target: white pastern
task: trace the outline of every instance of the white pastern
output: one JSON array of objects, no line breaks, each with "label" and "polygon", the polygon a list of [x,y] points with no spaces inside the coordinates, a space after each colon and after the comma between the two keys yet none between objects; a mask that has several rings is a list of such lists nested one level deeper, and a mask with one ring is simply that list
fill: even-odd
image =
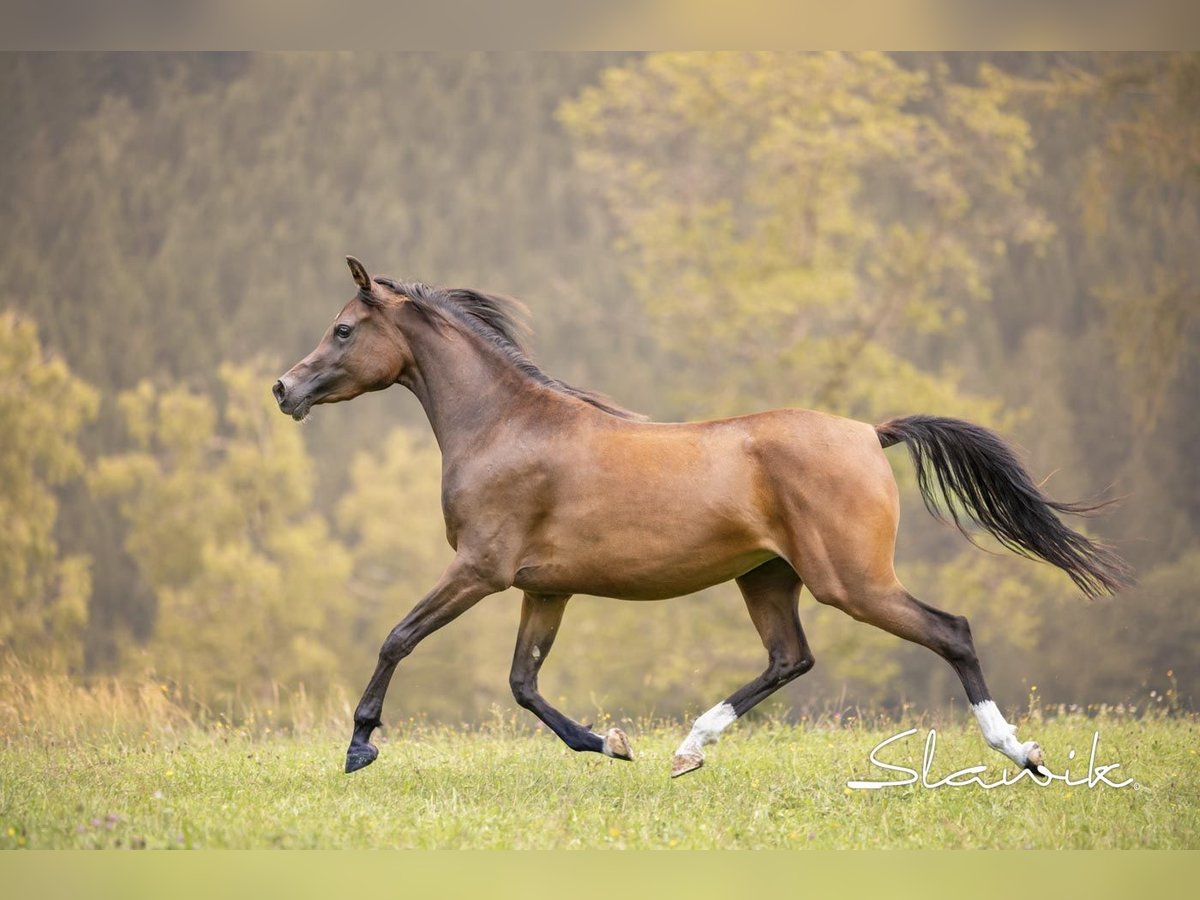
[{"label": "white pastern", "polygon": [[1033,741],[1023,745],[1015,737],[1016,726],[1007,722],[995,703],[990,699],[971,706],[987,744],[1004,754],[1020,766],[1025,767],[1031,748],[1038,746]]},{"label": "white pastern", "polygon": [[737,716],[730,704],[723,702],[701,715],[695,722],[691,731],[676,751],[676,755],[693,754],[702,757],[702,746],[717,741],[722,731],[736,720]]}]

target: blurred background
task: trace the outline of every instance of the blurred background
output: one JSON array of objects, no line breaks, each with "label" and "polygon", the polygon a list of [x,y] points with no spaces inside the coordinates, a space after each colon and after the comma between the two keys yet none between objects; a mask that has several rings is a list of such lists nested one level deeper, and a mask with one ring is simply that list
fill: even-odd
[{"label": "blurred background", "polygon": [[[1140,584],[1113,599],[1085,602],[1062,573],[982,543],[983,553],[923,511],[905,451],[891,450],[903,501],[897,571],[916,597],[970,619],[988,680],[999,703],[1195,707],[1200,675],[1200,415],[1200,56],[1193,54],[66,54],[0,54],[0,662],[10,686],[44,680],[150,686],[191,707],[226,714],[301,697],[357,697],[388,629],[427,591],[449,559],[439,505],[439,457],[418,403],[401,388],[320,409],[301,427],[275,410],[271,382],[313,346],[353,289],[343,256],[358,255],[373,273],[516,295],[531,308],[533,355],[548,372],[665,421],[725,416],[783,406],[813,407],[873,422],[918,411],[964,417],[998,429],[1021,446],[1030,469],[1057,499],[1124,497],[1117,508],[1080,526],[1115,545],[1136,568]],[[541,678],[544,693],[571,715],[679,716],[709,707],[760,671],[766,658],[733,585],[650,605],[577,597]],[[951,669],[929,652],[855,622],[802,596],[801,614],[818,666],[764,706],[775,715],[966,705]],[[422,645],[399,669],[384,717],[473,723],[513,706],[506,681],[520,602],[515,591],[489,599]]]}]

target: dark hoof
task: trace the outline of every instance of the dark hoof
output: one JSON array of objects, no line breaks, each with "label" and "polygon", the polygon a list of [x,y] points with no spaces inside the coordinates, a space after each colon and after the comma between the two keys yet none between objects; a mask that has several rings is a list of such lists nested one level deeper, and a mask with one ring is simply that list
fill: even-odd
[{"label": "dark hoof", "polygon": [[352,745],[347,752],[345,767],[345,773],[350,774],[367,766],[374,762],[378,755],[378,749],[373,745],[368,743],[364,745]]}]

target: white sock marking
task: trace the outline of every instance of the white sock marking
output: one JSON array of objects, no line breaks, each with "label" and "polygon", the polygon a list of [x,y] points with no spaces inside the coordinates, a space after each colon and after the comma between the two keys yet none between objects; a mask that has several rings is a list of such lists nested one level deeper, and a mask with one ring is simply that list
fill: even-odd
[{"label": "white sock marking", "polygon": [[1015,736],[1016,726],[1007,722],[995,703],[990,699],[971,706],[986,742],[993,748],[1007,756],[1020,766],[1025,767],[1028,754],[1027,746],[1018,742]]},{"label": "white sock marking", "polygon": [[736,720],[737,716],[730,704],[722,702],[697,718],[691,731],[676,751],[676,755],[691,754],[702,756],[702,746],[717,741],[722,731]]}]

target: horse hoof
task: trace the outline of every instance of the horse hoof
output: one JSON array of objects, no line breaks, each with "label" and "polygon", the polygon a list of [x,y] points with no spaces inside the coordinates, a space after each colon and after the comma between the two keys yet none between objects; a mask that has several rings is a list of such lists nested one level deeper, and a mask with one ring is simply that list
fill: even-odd
[{"label": "horse hoof", "polygon": [[703,767],[703,757],[698,754],[686,753],[675,755],[673,759],[671,777],[675,778]]},{"label": "horse hoof", "polygon": [[631,748],[627,737],[621,729],[615,727],[608,730],[603,740],[602,751],[606,756],[629,761],[633,759]]},{"label": "horse hoof", "polygon": [[352,745],[347,752],[345,767],[345,773],[350,774],[367,766],[374,762],[378,755],[378,749],[373,745],[368,743],[364,745]]},{"label": "horse hoof", "polygon": [[1027,742],[1023,746],[1026,756],[1025,767],[1035,774],[1043,774],[1041,768],[1044,762],[1043,752],[1040,746],[1037,742]]}]

